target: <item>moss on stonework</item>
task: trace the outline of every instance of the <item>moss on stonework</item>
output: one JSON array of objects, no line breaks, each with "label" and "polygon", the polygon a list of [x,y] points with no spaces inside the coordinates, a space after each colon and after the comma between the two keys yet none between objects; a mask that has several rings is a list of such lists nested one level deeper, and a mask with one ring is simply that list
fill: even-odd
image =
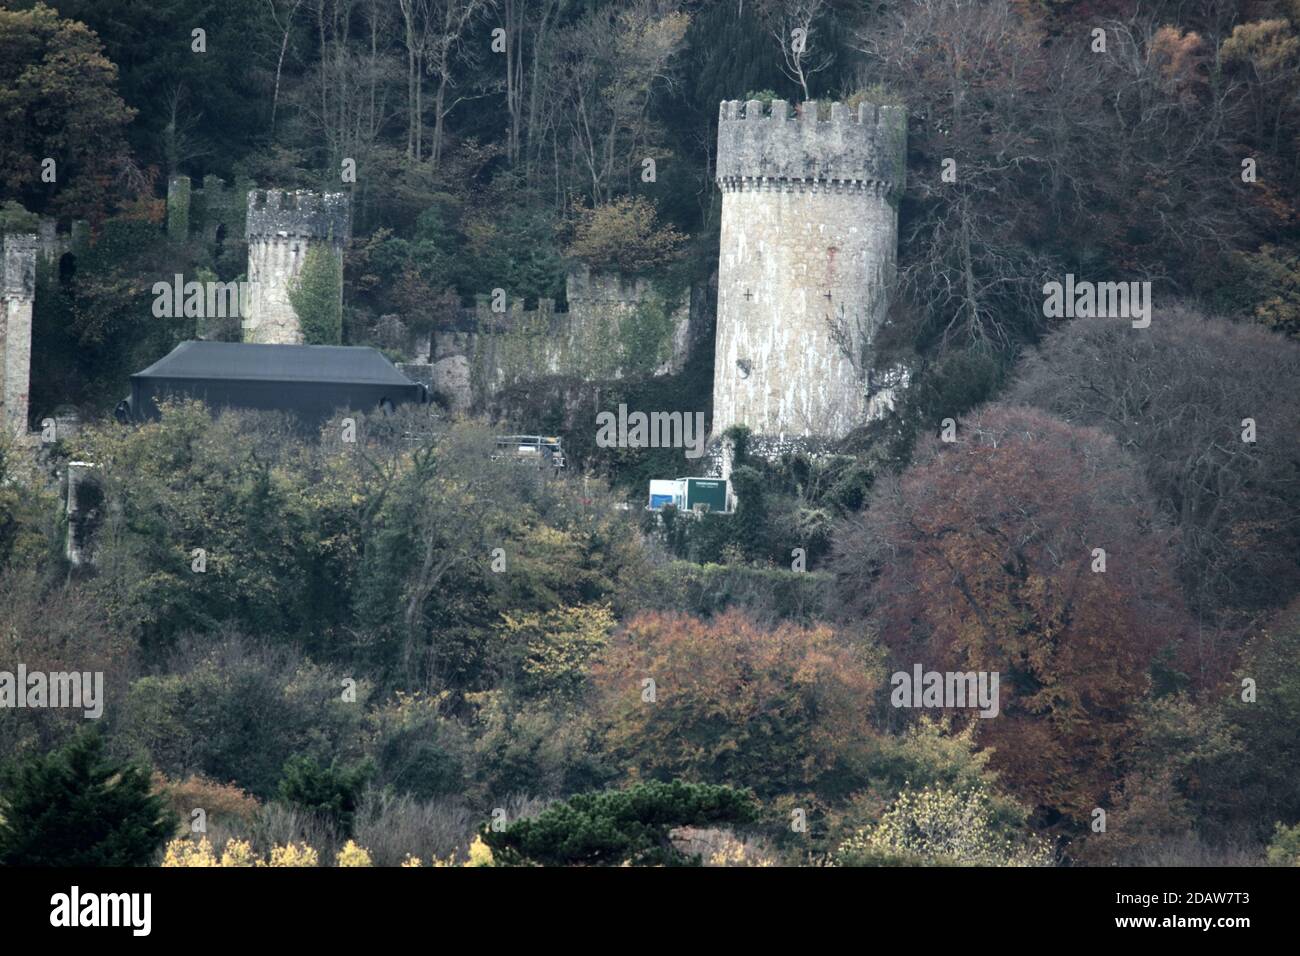
[{"label": "moss on stonework", "polygon": [[187,240],[190,228],[192,193],[191,183],[188,177],[179,177],[170,183],[167,201],[167,222],[166,226],[168,234],[173,242],[183,242]]},{"label": "moss on stonework", "polygon": [[16,202],[11,201],[0,204],[0,236],[7,234],[15,235],[37,233],[39,228],[39,216],[26,210],[22,205]]},{"label": "moss on stonework", "polygon": [[469,345],[471,352],[469,361],[470,367],[469,371],[471,400],[475,405],[480,405],[485,402],[491,391],[493,383],[489,381],[487,372],[486,347],[486,337],[477,335],[469,336]]},{"label": "moss on stonework", "polygon": [[675,324],[673,313],[663,298],[657,292],[653,292],[635,310],[631,315],[624,316],[619,328],[619,342],[620,364],[625,374],[650,374],[670,358],[672,353],[672,335]]}]

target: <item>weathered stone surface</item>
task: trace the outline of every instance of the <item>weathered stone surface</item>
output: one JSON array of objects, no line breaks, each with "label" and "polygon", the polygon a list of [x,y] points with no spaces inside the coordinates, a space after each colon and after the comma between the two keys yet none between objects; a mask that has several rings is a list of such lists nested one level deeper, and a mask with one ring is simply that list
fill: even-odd
[{"label": "weathered stone surface", "polygon": [[251,190],[248,195],[246,230],[248,246],[248,277],[252,290],[252,301],[244,323],[244,341],[265,344],[303,344],[300,321],[289,298],[289,291],[302,270],[308,248],[314,243],[329,243],[341,266],[343,248],[350,236],[350,208],[346,193],[315,194],[307,191]]},{"label": "weathered stone surface", "polygon": [[184,242],[193,237],[202,237],[204,241],[215,246],[219,242],[241,242],[245,238],[248,197],[253,190],[251,180],[238,178],[232,186],[213,174],[204,177],[202,188],[193,188],[190,176],[177,175],[169,178],[167,202],[167,233],[174,242]]},{"label": "weathered stone surface", "polygon": [[[630,323],[637,320],[639,310],[657,300],[651,282],[608,273],[594,273],[582,266],[571,272],[566,279],[567,311],[558,310],[553,299],[540,298],[535,309],[525,309],[523,299],[513,299],[505,313],[492,312],[490,295],[480,295],[475,307],[462,315],[457,329],[432,332],[428,344],[415,343],[413,352],[427,357],[432,366],[430,387],[448,398],[454,411],[486,406],[492,396],[504,388],[548,376],[563,376],[596,381],[620,377],[628,372],[622,366]],[[661,344],[663,358],[651,371],[657,375],[678,373],[708,330],[712,300],[703,289],[681,294],[679,300],[663,303],[668,319]]]},{"label": "weathered stone surface", "polygon": [[102,521],[102,489],[100,485],[98,467],[92,463],[80,461],[69,461],[67,467],[67,483],[66,512],[68,527],[66,542],[66,558],[75,567],[94,563],[94,549],[96,533]]},{"label": "weathered stone surface", "polygon": [[468,356],[463,354],[451,354],[437,360],[431,365],[431,379],[437,391],[448,398],[451,410],[458,413],[468,411],[471,407],[473,399],[470,362]]},{"label": "weathered stone surface", "polygon": [[767,115],[759,101],[722,103],[720,113],[717,178],[723,192],[714,383],[714,434],[738,423],[766,435],[841,437],[864,419],[871,342],[883,318],[894,274],[897,239],[895,196],[903,183],[906,119],[901,107],[863,105],[855,115],[842,104],[832,104],[829,120],[819,121],[811,103],[795,117],[779,99]]},{"label": "weathered stone surface", "polygon": [[2,267],[0,271],[0,417],[7,434],[25,435],[28,429],[28,412],[30,377],[32,316],[35,287],[36,256],[39,243],[37,234],[4,236]]}]

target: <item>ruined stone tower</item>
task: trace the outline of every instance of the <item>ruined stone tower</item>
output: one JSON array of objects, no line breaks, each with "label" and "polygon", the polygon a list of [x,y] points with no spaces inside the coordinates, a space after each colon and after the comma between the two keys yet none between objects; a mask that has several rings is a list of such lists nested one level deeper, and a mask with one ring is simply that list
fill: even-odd
[{"label": "ruined stone tower", "polygon": [[0,266],[0,422],[8,435],[26,435],[28,428],[28,415],[33,307],[38,239],[36,234],[5,235],[3,242],[3,255]]},{"label": "ruined stone tower", "polygon": [[785,101],[775,100],[768,111],[760,100],[721,102],[716,176],[723,193],[714,384],[713,434],[740,423],[771,438],[840,437],[864,421],[871,341],[883,318],[894,273],[897,241],[897,196],[904,186],[906,119],[904,108],[863,104],[856,112],[840,102],[831,105],[828,118],[818,119],[817,103],[807,103],[793,115]]},{"label": "ruined stone tower", "polygon": [[[251,190],[248,195],[246,234],[248,245],[248,280],[251,286],[251,301],[244,323],[244,341],[265,344],[301,344],[303,340],[300,322],[289,297],[292,282],[300,275],[309,247],[326,243],[341,267],[344,246],[350,236],[350,208],[346,193],[317,194],[307,191]],[[338,292],[342,295],[341,281]]]},{"label": "ruined stone tower", "polygon": [[205,175],[199,188],[194,187],[189,176],[177,175],[169,178],[167,200],[167,233],[175,243],[199,238],[208,245],[210,253],[217,254],[228,244],[232,247],[243,240],[246,228],[246,203],[254,185],[251,180],[242,177],[229,186],[216,175]]}]

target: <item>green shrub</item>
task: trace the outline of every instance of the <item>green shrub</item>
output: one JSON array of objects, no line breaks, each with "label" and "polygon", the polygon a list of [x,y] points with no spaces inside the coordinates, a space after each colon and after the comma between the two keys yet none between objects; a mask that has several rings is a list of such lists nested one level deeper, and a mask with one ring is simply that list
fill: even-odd
[{"label": "green shrub", "polygon": [[1275,835],[1267,850],[1267,858],[1269,862],[1276,865],[1291,866],[1300,866],[1300,824],[1287,827],[1278,822],[1275,829]]},{"label": "green shrub", "polygon": [[991,802],[984,790],[974,789],[962,792],[941,788],[902,791],[876,825],[858,832],[842,843],[836,854],[837,861],[851,865],[908,865],[914,860],[924,865],[1041,866],[1051,864],[1051,849],[1046,843],[1033,837],[1005,837],[994,824]]},{"label": "green shrub", "polygon": [[485,826],[479,833],[500,865],[681,865],[696,862],[673,847],[669,832],[676,827],[752,823],[757,817],[757,805],[751,792],[722,786],[675,781],[642,783],[625,790],[579,795],[552,805],[535,818],[518,820],[497,833]]},{"label": "green shrub", "polygon": [[332,821],[339,836],[351,836],[361,792],[373,774],[374,766],[368,761],[349,767],[340,766],[336,760],[324,766],[308,755],[297,755],[286,762],[278,793],[279,799],[285,803]]},{"label": "green shrub", "polygon": [[823,572],[799,572],[770,568],[756,568],[742,565],[698,564],[687,561],[677,561],[654,569],[634,583],[628,602],[638,609],[685,612],[708,618],[732,608],[743,609],[756,620],[771,622],[782,620],[809,622],[822,614],[833,587],[833,576]]}]

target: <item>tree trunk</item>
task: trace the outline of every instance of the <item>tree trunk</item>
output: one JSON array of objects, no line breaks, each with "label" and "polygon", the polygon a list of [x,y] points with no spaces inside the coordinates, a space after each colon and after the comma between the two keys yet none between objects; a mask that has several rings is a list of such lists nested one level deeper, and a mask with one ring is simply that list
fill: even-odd
[{"label": "tree trunk", "polygon": [[434,168],[438,168],[441,158],[444,129],[445,112],[444,108],[446,88],[448,83],[445,71],[440,77],[435,97],[435,123],[433,133],[433,141],[431,151],[431,162]]}]

